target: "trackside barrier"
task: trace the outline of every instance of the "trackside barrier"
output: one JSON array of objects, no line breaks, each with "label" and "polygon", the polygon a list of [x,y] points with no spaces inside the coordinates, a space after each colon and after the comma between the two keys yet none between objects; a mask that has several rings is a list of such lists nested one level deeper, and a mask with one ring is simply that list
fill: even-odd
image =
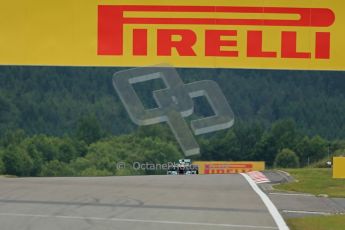
[{"label": "trackside barrier", "polygon": [[239,162],[231,161],[196,161],[192,163],[199,166],[199,174],[227,174],[244,173],[252,171],[261,171],[265,169],[265,162],[255,162],[243,161]]}]

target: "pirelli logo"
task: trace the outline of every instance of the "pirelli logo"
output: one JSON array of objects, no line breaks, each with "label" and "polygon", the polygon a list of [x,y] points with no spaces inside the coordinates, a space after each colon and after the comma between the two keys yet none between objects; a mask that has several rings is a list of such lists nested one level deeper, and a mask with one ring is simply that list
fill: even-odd
[{"label": "pirelli logo", "polygon": [[214,163],[216,164],[207,164],[205,165],[204,174],[225,174],[242,173],[249,172],[253,170],[253,165],[248,163],[249,164],[244,164],[228,163],[218,164]]},{"label": "pirelli logo", "polygon": [[247,173],[253,171],[261,171],[265,170],[265,162],[259,162],[241,161],[243,162],[237,161],[193,161],[193,164],[198,165],[200,175],[201,174],[222,174],[243,173]]},{"label": "pirelli logo", "polygon": [[[125,56],[124,49],[125,32],[132,38],[128,53],[134,57],[146,56],[169,57],[173,56],[184,57],[225,57],[235,59],[240,57],[244,58],[281,59],[331,59],[331,32],[326,30],[334,24],[336,18],[335,14],[331,9],[325,8],[262,7],[214,6],[197,6],[121,5],[99,5],[98,10],[98,43],[97,54],[101,56]],[[303,45],[299,44],[299,37],[303,37],[308,33],[308,41]],[[270,42],[280,43],[274,47],[269,47]],[[150,30],[144,26],[154,26],[154,31]],[[131,25],[130,29],[125,30],[125,27]],[[149,48],[154,40],[153,48]],[[304,30],[297,30],[303,28]]]},{"label": "pirelli logo", "polygon": [[219,0],[176,0],[172,1],[160,0],[87,0],[80,4],[80,0],[64,0],[54,1],[54,5],[42,3],[46,1],[11,0],[2,2],[0,9],[0,17],[4,23],[0,23],[0,65],[33,65],[78,66],[143,67],[166,63],[173,67],[186,68],[229,68],[254,69],[324,70],[345,71],[345,7],[344,0],[313,1],[309,0],[243,0],[239,1]]}]

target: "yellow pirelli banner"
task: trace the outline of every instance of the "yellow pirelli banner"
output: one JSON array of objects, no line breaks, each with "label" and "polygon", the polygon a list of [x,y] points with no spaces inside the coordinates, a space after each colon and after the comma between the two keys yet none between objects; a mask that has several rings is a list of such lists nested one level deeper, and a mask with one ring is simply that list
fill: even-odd
[{"label": "yellow pirelli banner", "polygon": [[1,2],[0,13],[0,65],[44,65],[67,66],[144,66],[165,63],[178,67],[239,68],[297,69],[314,70],[345,70],[345,5],[343,0],[244,0],[238,1],[230,0],[106,0],[13,0]]},{"label": "yellow pirelli banner", "polygon": [[226,174],[243,173],[253,171],[260,171],[265,170],[265,162],[261,162],[237,161],[231,162],[233,161],[193,161],[193,165],[198,165],[199,167],[199,174]]},{"label": "yellow pirelli banner", "polygon": [[334,157],[333,160],[333,178],[338,179],[345,179],[345,157]]}]

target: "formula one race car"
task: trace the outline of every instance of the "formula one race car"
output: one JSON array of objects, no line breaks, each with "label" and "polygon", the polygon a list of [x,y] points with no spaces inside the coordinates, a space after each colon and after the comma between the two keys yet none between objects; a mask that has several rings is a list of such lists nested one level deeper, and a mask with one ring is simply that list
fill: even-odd
[{"label": "formula one race car", "polygon": [[192,165],[190,159],[180,159],[178,164],[175,164],[168,169],[167,174],[170,175],[184,175],[199,174],[198,165]]}]

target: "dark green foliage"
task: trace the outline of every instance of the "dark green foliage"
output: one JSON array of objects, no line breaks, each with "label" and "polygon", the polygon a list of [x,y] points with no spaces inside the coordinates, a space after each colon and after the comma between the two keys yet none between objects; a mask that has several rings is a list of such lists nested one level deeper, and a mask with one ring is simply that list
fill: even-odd
[{"label": "dark green foliage", "polygon": [[83,117],[79,122],[78,124],[77,131],[76,135],[78,140],[83,141],[88,145],[97,141],[100,139],[101,139],[102,135],[103,135],[97,119],[95,116],[86,116],[88,117]]},{"label": "dark green foliage", "polygon": [[299,167],[299,160],[297,155],[296,154],[296,153],[289,149],[282,149],[277,155],[274,162],[275,167],[280,168],[295,168]]},{"label": "dark green foliage", "polygon": [[300,159],[301,165],[304,166],[316,161],[322,159],[327,156],[328,152],[328,147],[329,143],[325,140],[319,136],[316,136],[312,138],[306,137],[304,137],[296,147],[295,150],[298,155]]},{"label": "dark green foliage", "polygon": [[[22,176],[65,176],[151,174],[155,172],[147,170],[135,171],[130,167],[120,170],[116,166],[117,162],[122,161],[129,165],[136,161],[156,163],[175,161],[183,155],[169,127],[165,124],[142,127],[136,127],[129,118],[112,85],[112,76],[119,68],[35,67],[12,67],[0,66],[0,172]],[[219,83],[235,114],[236,119],[235,126],[231,129],[197,137],[202,154],[192,158],[204,160],[264,160],[268,166],[273,166],[278,153],[287,148],[295,152],[299,158],[301,167],[325,158],[329,151],[331,155],[339,149],[345,149],[345,83],[344,72],[281,71],[257,70],[205,69],[178,69],[182,79],[186,83],[206,79],[212,79]],[[151,91],[165,87],[161,80],[148,83],[135,85],[135,89],[147,108],[156,107]],[[195,114],[186,120],[213,114],[205,99],[200,98],[195,100]]]},{"label": "dark green foliage", "polygon": [[14,130],[7,130],[3,136],[2,137],[0,141],[0,146],[7,147],[11,145],[17,145],[21,143],[26,137],[25,131],[20,129],[16,129]]},{"label": "dark green foliage", "polygon": [[[79,159],[74,163],[85,172],[85,169],[93,166],[98,170],[105,170],[113,174],[124,174],[117,164],[124,163],[127,167],[128,173],[131,172],[134,174],[146,174],[159,173],[154,171],[146,170],[133,171],[133,166],[136,162],[157,164],[160,163],[174,162],[182,156],[175,145],[164,141],[159,138],[144,137],[140,137],[133,135],[125,135],[127,136],[114,137],[103,140],[93,144],[90,147],[88,153],[85,157],[85,160]],[[81,166],[84,165],[84,170]]]},{"label": "dark green foliage", "polygon": [[100,170],[93,166],[92,166],[88,168],[87,168],[79,173],[78,176],[109,176],[114,175],[113,173],[106,170],[107,169],[102,169]]},{"label": "dark green foliage", "polygon": [[155,138],[159,137],[160,139],[164,141],[176,143],[177,145],[177,142],[169,126],[166,124],[161,123],[161,124],[152,125],[148,126],[144,126],[138,127],[138,128],[135,133],[136,133],[137,136],[142,138],[149,137]]},{"label": "dark green foliage", "polygon": [[[0,148],[0,173],[22,176],[97,176],[147,174],[161,174],[166,172],[163,170],[156,170],[136,169],[132,166],[137,162],[155,164],[174,162],[182,156],[176,144],[167,140],[172,137],[162,135],[163,139],[156,137],[144,136],[145,131],[142,130],[135,134],[110,137],[93,142],[87,147],[83,141],[66,137],[61,138],[42,135],[35,135],[31,137],[27,137],[20,142],[8,146],[4,148]],[[124,164],[126,168],[119,167],[119,164]],[[158,127],[156,127],[157,130],[166,130]]]},{"label": "dark green foliage", "polygon": [[5,129],[16,127],[16,126],[18,111],[17,109],[11,100],[1,93],[1,85],[0,87],[0,135]]},{"label": "dark green foliage", "polygon": [[42,168],[41,174],[39,175],[44,176],[70,176],[74,175],[74,173],[71,167],[67,164],[63,162],[61,162],[57,160],[53,160],[45,163]]},{"label": "dark green foliage", "polygon": [[255,159],[260,160],[265,160],[268,165],[272,165],[274,160],[277,153],[284,148],[294,149],[298,141],[300,135],[297,131],[294,121],[289,119],[287,120],[280,120],[273,124],[271,130],[263,135],[261,139],[256,146]]},{"label": "dark green foliage", "polygon": [[[56,137],[41,135],[28,136],[24,138],[13,138],[5,143],[12,143],[0,147],[0,171],[2,158],[4,168],[1,173],[11,174],[21,176],[98,176],[119,175],[164,174],[165,170],[135,169],[134,165],[138,163],[144,163],[154,164],[174,162],[183,156],[169,128],[164,125],[142,127],[133,134],[129,135],[110,136],[91,143],[87,146],[85,142],[68,136]],[[266,161],[268,166],[289,167],[296,167],[299,163],[304,166],[308,163],[312,165],[321,160],[327,155],[328,146],[332,146],[330,154],[339,154],[343,149],[342,141],[329,142],[319,136],[310,137],[300,134],[292,120],[281,120],[272,124],[272,128],[266,130],[260,123],[251,123],[239,122],[231,129],[215,133],[214,135],[197,137],[201,148],[201,156],[193,156],[193,160],[228,160],[239,161],[247,160]],[[125,168],[119,167],[119,163],[125,165]],[[287,149],[297,152],[292,154]],[[290,155],[300,156],[295,158]]]},{"label": "dark green foliage", "polygon": [[[29,135],[36,134],[44,134],[61,136],[65,134],[74,134],[80,120],[89,116],[95,116],[101,128],[105,133],[114,134],[127,134],[134,130],[135,126],[130,120],[112,85],[112,75],[120,68],[36,67],[11,67],[1,66],[0,71],[0,136],[7,129],[21,128]],[[318,135],[330,139],[340,139],[345,138],[345,85],[344,72],[300,71],[241,70],[221,69],[178,69],[184,82],[189,82],[206,79],[211,79],[218,82],[234,111],[237,121],[251,122],[256,121],[268,128],[275,121],[292,117],[300,131],[310,136]],[[149,107],[155,107],[149,90],[162,88],[161,82],[152,82],[154,83],[135,87],[139,95]],[[196,107],[196,113],[207,114],[207,106]]]},{"label": "dark green foliage", "polygon": [[5,151],[3,157],[3,162],[5,166],[6,171],[6,175],[7,174],[22,176],[30,176],[31,171],[33,167],[33,161],[31,157],[29,155],[23,148],[19,147],[9,146]]},{"label": "dark green foliage", "polygon": [[72,139],[68,137],[62,137],[64,138],[45,136],[47,135],[35,135],[31,137],[26,137],[21,140],[15,137],[12,142],[4,141],[7,143],[11,143],[0,150],[0,158],[4,163],[5,169],[2,173],[11,174],[21,176],[35,176],[42,175],[43,167],[52,161],[58,161],[61,163],[68,163],[72,160],[85,155],[87,148],[84,142]]},{"label": "dark green foliage", "polygon": [[3,164],[2,156],[0,156],[0,175],[6,172],[4,171],[6,170],[5,167],[4,162]]},{"label": "dark green foliage", "polygon": [[[273,166],[277,153],[283,149],[288,148],[296,152],[300,160],[302,166],[315,162],[323,158],[327,155],[327,147],[329,142],[319,136],[317,136],[310,138],[307,136],[301,134],[297,129],[295,123],[290,119],[285,120],[280,120],[274,123],[271,128],[265,131],[263,127],[256,123],[247,123],[239,122],[235,124],[234,128],[230,129],[225,132],[221,132],[217,135],[207,139],[200,139],[202,154],[200,158],[204,160],[246,160],[265,161],[268,166]],[[337,150],[335,146],[334,151]],[[338,146],[340,144],[334,144]]]},{"label": "dark green foliage", "polygon": [[345,156],[345,148],[343,149],[339,149],[334,152],[334,156]]}]

